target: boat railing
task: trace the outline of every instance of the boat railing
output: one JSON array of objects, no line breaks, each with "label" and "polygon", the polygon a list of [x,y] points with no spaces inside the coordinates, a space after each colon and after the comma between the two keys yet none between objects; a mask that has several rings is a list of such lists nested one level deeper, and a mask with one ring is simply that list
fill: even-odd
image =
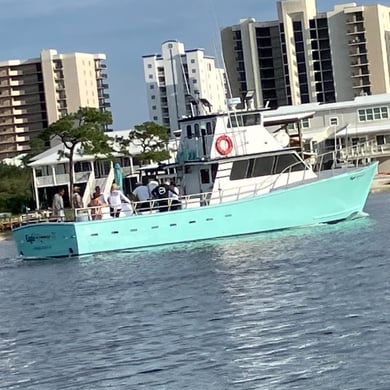
[{"label": "boat railing", "polygon": [[[193,208],[211,205],[253,197],[263,193],[268,193],[276,190],[280,188],[287,188],[307,182],[321,179],[323,171],[328,176],[332,176],[338,174],[342,171],[341,167],[337,164],[337,151],[329,151],[319,155],[311,155],[306,159],[297,161],[285,168],[277,176],[266,176],[261,182],[253,183],[248,185],[229,188],[218,188],[211,192],[205,192],[187,195],[181,195],[178,202],[173,198],[151,199],[145,202],[133,201],[129,204],[125,204],[121,205],[121,215],[141,215],[159,212]],[[111,216],[109,206],[105,205],[103,206],[93,206],[74,210],[74,221],[84,221],[98,219],[105,219]]]},{"label": "boat railing", "polygon": [[[286,188],[298,185],[308,181],[309,180],[316,180],[320,178],[320,171],[330,170],[332,176],[336,165],[336,155],[335,151],[329,151],[319,155],[313,154],[306,158],[290,165],[281,171],[274,180],[271,191],[281,187]],[[301,172],[301,175],[296,175],[296,172]],[[304,169],[301,169],[303,165]]]}]

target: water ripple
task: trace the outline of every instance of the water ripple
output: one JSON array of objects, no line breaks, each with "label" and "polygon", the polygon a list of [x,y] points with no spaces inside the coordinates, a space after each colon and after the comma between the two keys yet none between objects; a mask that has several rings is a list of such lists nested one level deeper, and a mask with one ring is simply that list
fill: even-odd
[{"label": "water ripple", "polygon": [[164,389],[337,389],[386,389],[390,383],[389,362],[390,310],[390,250],[388,246],[389,194],[377,194],[370,197],[367,207],[370,217],[338,224],[236,238],[194,243],[145,251],[133,251],[87,256],[70,260],[25,262],[17,258],[12,241],[0,242],[0,389]]}]

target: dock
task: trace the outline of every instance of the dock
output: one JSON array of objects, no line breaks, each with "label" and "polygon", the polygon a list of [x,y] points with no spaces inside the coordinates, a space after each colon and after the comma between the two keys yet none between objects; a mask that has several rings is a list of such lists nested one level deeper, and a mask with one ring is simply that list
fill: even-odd
[{"label": "dock", "polygon": [[19,217],[10,217],[6,218],[1,218],[0,221],[0,232],[2,232],[11,231],[12,229],[21,225],[21,222]]}]

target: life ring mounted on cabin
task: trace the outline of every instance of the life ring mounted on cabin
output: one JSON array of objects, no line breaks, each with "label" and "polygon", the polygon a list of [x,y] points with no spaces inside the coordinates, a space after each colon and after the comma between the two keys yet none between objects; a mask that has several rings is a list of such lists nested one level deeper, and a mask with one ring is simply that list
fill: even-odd
[{"label": "life ring mounted on cabin", "polygon": [[222,135],[218,137],[216,141],[216,145],[215,145],[217,150],[220,155],[226,155],[232,152],[233,148],[233,142],[231,138],[229,136],[225,135]]}]

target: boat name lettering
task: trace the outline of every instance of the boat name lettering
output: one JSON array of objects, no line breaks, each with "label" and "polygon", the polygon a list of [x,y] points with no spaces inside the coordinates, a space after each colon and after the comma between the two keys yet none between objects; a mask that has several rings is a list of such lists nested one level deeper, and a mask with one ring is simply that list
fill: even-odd
[{"label": "boat name lettering", "polygon": [[25,235],[25,239],[27,243],[28,241],[30,244],[36,241],[37,240],[53,239],[53,235],[47,234],[49,235],[44,235],[28,234],[30,235]]},{"label": "boat name lettering", "polygon": [[44,245],[46,246],[37,246],[33,248],[36,250],[38,250],[51,249],[52,247],[48,245]]}]

